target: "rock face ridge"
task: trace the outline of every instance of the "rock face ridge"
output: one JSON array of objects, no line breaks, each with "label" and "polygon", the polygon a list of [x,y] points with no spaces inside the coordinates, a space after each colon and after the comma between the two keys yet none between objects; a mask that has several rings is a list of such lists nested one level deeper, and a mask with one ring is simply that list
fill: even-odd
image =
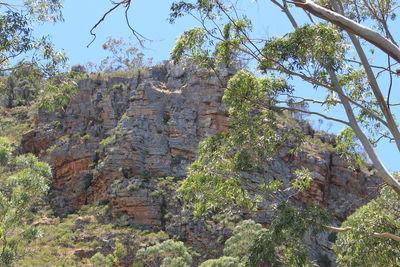
[{"label": "rock face ridge", "polygon": [[[186,167],[194,160],[198,142],[210,135],[214,135],[229,129],[226,108],[222,101],[224,85],[234,71],[224,68],[218,76],[190,64],[176,66],[169,62],[165,62],[128,78],[120,77],[112,77],[108,79],[84,79],[79,82],[79,94],[72,99],[62,114],[51,114],[41,110],[36,120],[37,128],[24,135],[22,146],[24,151],[37,154],[52,166],[54,175],[51,185],[50,201],[55,209],[61,214],[69,213],[88,203],[105,200],[109,201],[114,216],[124,218],[126,224],[149,227],[156,229],[164,229],[171,233],[180,235],[192,245],[196,242],[196,247],[203,246],[210,251],[211,244],[204,225],[199,222],[186,222],[180,224],[170,217],[180,216],[180,202],[167,190],[160,193],[159,181],[154,178],[171,176],[179,179],[184,178],[187,172]],[[350,164],[341,159],[337,154],[329,150],[323,151],[315,146],[295,156],[282,152],[278,157],[266,163],[269,173],[264,177],[255,177],[253,182],[257,184],[264,180],[278,179],[288,179],[292,171],[301,167],[306,167],[310,169],[314,177],[311,190],[298,198],[300,202],[314,201],[323,205],[339,220],[343,220],[358,207],[375,197],[379,183],[378,178],[350,168]],[[267,215],[255,218],[260,222],[268,224],[269,220]]]}]

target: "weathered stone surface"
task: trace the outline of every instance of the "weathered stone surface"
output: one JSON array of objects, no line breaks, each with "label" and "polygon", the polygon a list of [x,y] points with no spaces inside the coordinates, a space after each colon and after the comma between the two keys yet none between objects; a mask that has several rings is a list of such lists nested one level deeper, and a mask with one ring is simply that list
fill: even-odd
[{"label": "weathered stone surface", "polygon": [[[64,113],[56,115],[41,111],[37,119],[37,129],[25,134],[22,147],[27,152],[38,154],[52,166],[54,176],[52,181],[50,200],[56,210],[62,214],[78,209],[85,204],[106,199],[111,205],[113,216],[125,216],[126,224],[167,230],[170,234],[180,236],[196,249],[219,249],[222,242],[210,242],[211,233],[201,221],[176,220],[181,214],[179,201],[172,194],[167,196],[154,193],[158,189],[154,178],[172,176],[181,179],[187,174],[186,167],[194,160],[198,142],[206,137],[228,130],[228,122],[226,108],[222,101],[225,82],[232,73],[229,69],[222,70],[220,77],[192,65],[176,65],[166,62],[158,66],[150,68],[140,75],[129,78],[111,78],[107,80],[86,79],[79,82],[79,94],[71,100]],[[376,196],[379,178],[351,169],[349,164],[333,152],[311,147],[305,152],[289,155],[287,150],[282,150],[277,157],[265,162],[266,173],[249,176],[249,190],[255,190],[261,182],[277,179],[289,182],[295,170],[302,167],[309,168],[314,178],[310,190],[297,196],[299,202],[314,202],[324,205],[339,220],[343,220],[358,207]],[[272,217],[265,212],[253,218],[267,226]],[[300,125],[307,134],[314,136],[315,132],[308,124]],[[334,142],[329,135],[319,138],[324,142]],[[223,228],[213,232],[228,236]],[[166,219],[166,212],[171,212],[174,219]],[[78,251],[85,258],[86,252]]]},{"label": "weathered stone surface", "polygon": [[[23,149],[41,156],[52,165],[54,176],[52,183],[52,203],[61,214],[77,209],[84,204],[99,200],[112,198],[111,202],[116,211],[125,212],[138,220],[137,223],[150,222],[156,224],[154,214],[159,204],[149,205],[134,204],[126,206],[128,196],[111,195],[109,189],[116,180],[127,179],[138,176],[143,177],[161,177],[166,176],[185,177],[186,167],[194,159],[198,142],[208,136],[226,130],[228,126],[225,107],[221,102],[224,89],[220,81],[226,80],[233,73],[226,69],[220,78],[192,65],[180,66],[167,62],[156,67],[150,68],[140,75],[130,78],[113,77],[108,80],[100,80],[86,79],[79,82],[79,94],[71,100],[64,113],[56,115],[41,111],[37,119],[38,129],[25,134],[23,142]],[[152,202],[144,196],[134,196],[145,199],[136,203]]]}]

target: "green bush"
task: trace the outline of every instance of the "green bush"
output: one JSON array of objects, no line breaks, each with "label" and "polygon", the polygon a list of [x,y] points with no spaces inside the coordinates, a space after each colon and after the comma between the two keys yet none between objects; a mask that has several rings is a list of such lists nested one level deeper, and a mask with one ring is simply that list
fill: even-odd
[{"label": "green bush", "polygon": [[254,243],[261,234],[267,231],[261,225],[256,223],[252,220],[244,220],[237,225],[234,230],[232,236],[225,243],[224,251],[224,255],[241,259],[242,262],[247,262],[250,252],[250,250]]},{"label": "green bush", "polygon": [[8,139],[0,137],[0,163],[2,166],[6,165],[9,161],[11,157],[12,151],[13,151],[11,143],[8,140]]},{"label": "green bush", "polygon": [[148,266],[175,267],[189,267],[192,261],[192,257],[189,250],[185,247],[184,243],[180,241],[175,241],[170,239],[160,243],[156,244],[156,245],[141,249],[137,252],[136,257]]},{"label": "green bush", "polygon": [[199,267],[244,267],[245,265],[245,264],[240,262],[238,258],[234,257],[230,257],[224,256],[218,259],[214,259],[208,260],[202,263]]}]

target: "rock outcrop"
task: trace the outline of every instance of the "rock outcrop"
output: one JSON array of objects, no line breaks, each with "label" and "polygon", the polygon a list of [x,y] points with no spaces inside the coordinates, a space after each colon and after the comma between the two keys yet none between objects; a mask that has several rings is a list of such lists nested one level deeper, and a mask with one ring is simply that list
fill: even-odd
[{"label": "rock outcrop", "polygon": [[[179,234],[193,246],[210,248],[211,244],[204,225],[193,221],[179,224],[167,216],[179,216],[179,200],[170,194],[160,193],[156,178],[170,176],[179,179],[184,178],[187,172],[186,168],[194,159],[198,144],[203,138],[228,130],[228,122],[226,108],[222,102],[224,85],[234,71],[223,69],[218,76],[192,65],[176,66],[167,62],[129,78],[115,77],[107,79],[84,79],[79,82],[79,93],[70,102],[64,112],[56,115],[41,111],[38,115],[36,129],[25,134],[22,144],[24,151],[36,154],[52,165],[54,175],[51,185],[50,201],[57,212],[63,214],[79,209],[82,205],[96,201],[109,201],[113,215],[125,218],[126,224],[167,230],[174,234]],[[311,190],[297,198],[303,202],[313,201],[324,205],[339,220],[343,220],[358,207],[370,200],[376,195],[379,182],[379,178],[351,169],[350,165],[333,152],[328,150],[324,151],[317,147],[310,147],[308,151],[299,153],[295,156],[282,152],[277,158],[266,162],[267,174],[261,177],[254,177],[251,182],[255,184],[273,179],[289,179],[296,168],[305,167],[310,169],[314,177]],[[267,224],[269,219],[267,215],[260,215],[256,220]],[[222,234],[226,234],[223,229],[218,229]]]},{"label": "rock outcrop", "polygon": [[51,201],[60,213],[68,213],[87,203],[105,199],[109,199],[116,213],[121,212],[134,217],[135,223],[147,225],[160,225],[159,213],[160,201],[150,197],[147,189],[131,195],[116,187],[124,179],[127,187],[133,188],[135,181],[149,180],[158,177],[174,176],[182,179],[186,174],[186,166],[194,160],[198,142],[210,135],[214,135],[228,128],[226,109],[221,100],[224,90],[223,85],[231,73],[227,69],[217,77],[204,70],[190,65],[186,67],[166,63],[129,78],[112,77],[107,80],[84,79],[79,82],[79,94],[71,100],[64,113],[57,116],[41,111],[38,117],[37,129],[25,134],[22,146],[25,151],[38,154],[53,166],[52,196]]}]

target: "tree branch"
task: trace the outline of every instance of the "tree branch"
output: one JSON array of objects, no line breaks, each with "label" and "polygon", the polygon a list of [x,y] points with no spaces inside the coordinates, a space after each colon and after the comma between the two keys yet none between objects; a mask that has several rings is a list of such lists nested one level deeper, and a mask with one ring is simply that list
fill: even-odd
[{"label": "tree branch", "polygon": [[[391,239],[395,241],[400,242],[400,237],[396,235],[389,233],[379,233],[375,232],[369,235],[379,238],[390,239]],[[334,232],[345,232],[353,230],[355,230],[351,227],[347,227],[343,228],[330,226],[326,226],[324,227]]]},{"label": "tree branch", "polygon": [[0,68],[0,72],[10,71],[19,69],[28,68],[33,66],[35,65],[31,64],[25,63],[27,64],[21,64],[17,66],[8,68]]},{"label": "tree branch", "polygon": [[[363,49],[359,40],[355,35],[348,31],[348,34],[352,42],[361,61],[367,76],[370,85],[373,93],[384,116],[387,122],[387,127],[391,133],[394,137],[398,149],[400,152],[400,132],[398,128],[391,112],[390,111],[388,103],[386,103],[381,90],[375,77],[372,69],[370,65],[367,57]],[[340,13],[343,13],[343,8],[341,5],[340,1],[336,2],[335,0],[331,0],[331,3],[335,10]],[[390,57],[389,59],[389,67],[390,65]]]},{"label": "tree branch", "polygon": [[[276,69],[276,70],[285,72],[286,74],[291,75],[297,76],[303,79],[304,80],[316,85],[321,86],[338,94],[341,94],[343,98],[344,96],[351,103],[355,105],[364,111],[387,127],[389,128],[388,124],[386,121],[379,117],[379,115],[372,112],[371,111],[342,93],[337,91],[336,89],[330,86],[328,86],[312,78],[305,75],[299,74],[288,70],[278,63],[282,68],[282,70],[278,69]],[[283,6],[274,0],[270,0],[281,9],[287,16],[292,25],[295,29],[297,28],[297,24],[294,18],[286,6],[286,10],[284,10],[285,6]],[[313,22],[312,18],[310,16],[310,20]],[[287,0],[285,0],[286,4]]]},{"label": "tree branch", "polygon": [[[382,70],[379,72],[378,72],[377,76],[378,78],[379,74],[386,71],[391,73],[393,74],[397,74],[396,72],[391,70],[391,69],[381,66],[374,65],[370,64],[371,68],[378,69]],[[359,65],[362,65],[362,62],[357,60],[351,59],[343,59],[347,62],[355,63]],[[390,64],[390,67],[392,67],[398,64],[399,63],[394,63]]]},{"label": "tree branch", "polygon": [[400,51],[399,47],[394,44],[389,40],[377,32],[350,19],[338,13],[318,5],[309,0],[293,0],[293,2],[296,6],[301,8],[322,19],[330,22],[338,26],[343,29],[352,33],[364,39],[379,48],[384,52],[391,56],[395,60],[400,63]]},{"label": "tree branch", "polygon": [[276,108],[278,109],[291,111],[304,113],[314,115],[316,115],[326,119],[329,120],[335,121],[346,125],[349,126],[350,126],[349,122],[341,120],[336,118],[330,117],[320,113],[299,109],[288,107],[275,106],[272,108]]},{"label": "tree branch", "polygon": [[379,115],[366,108],[366,107],[350,98],[341,91],[339,91],[335,88],[333,87],[320,82],[310,77],[291,71],[287,69],[282,66],[281,68],[270,68],[269,70],[279,71],[287,74],[290,75],[298,77],[306,81],[321,87],[325,88],[333,92],[346,99],[352,104],[353,104],[358,107],[364,111],[372,117],[383,124],[384,126],[388,127],[387,122],[381,118],[380,119]]},{"label": "tree branch", "polygon": [[86,46],[89,47],[95,40],[97,36],[96,33],[93,32],[105,19],[107,16],[115,10],[121,5],[131,0],[125,0],[118,3],[116,3],[112,2],[116,5],[114,7],[110,8],[107,12],[103,14],[102,18],[91,28],[90,33],[93,37],[92,41]]},{"label": "tree branch", "polygon": [[117,2],[111,1],[113,2],[111,3],[115,5],[111,8],[105,13],[103,15],[97,23],[91,28],[90,33],[93,37],[92,41],[86,46],[88,47],[94,42],[97,36],[93,31],[104,21],[109,14],[116,10],[119,6],[124,5],[125,7],[125,19],[129,29],[130,29],[135,37],[139,42],[142,47],[143,45],[143,40],[139,38],[147,39],[141,34],[134,30],[130,23],[128,16],[128,12],[130,8],[131,2],[131,0],[122,0],[124,1]]},{"label": "tree branch", "polygon": [[380,159],[371,143],[368,138],[362,130],[359,125],[355,117],[353,110],[349,101],[341,95],[344,95],[343,91],[337,79],[336,75],[333,71],[328,69],[329,74],[334,86],[339,93],[340,91],[339,97],[345,110],[350,126],[362,144],[365,150],[379,174],[381,178],[399,194],[400,194],[400,185],[399,181],[395,178],[393,176],[387,169]]},{"label": "tree branch", "polygon": [[287,4],[288,3],[284,0],[283,0],[283,4],[282,4],[275,0],[271,0],[271,2],[278,6],[281,10],[283,12],[284,12],[290,21],[293,27],[296,28],[298,27],[297,23],[292,15],[288,9]]}]

